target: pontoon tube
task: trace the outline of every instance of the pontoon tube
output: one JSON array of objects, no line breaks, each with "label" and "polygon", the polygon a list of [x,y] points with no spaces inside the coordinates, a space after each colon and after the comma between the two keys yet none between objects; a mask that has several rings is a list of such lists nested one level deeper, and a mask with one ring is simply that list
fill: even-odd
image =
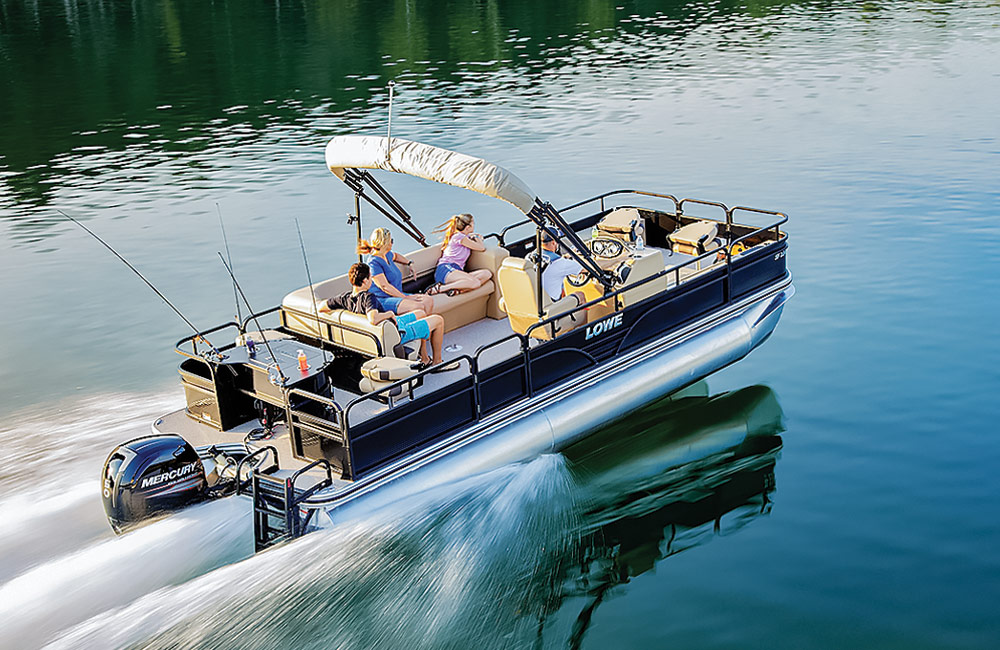
[{"label": "pontoon tube", "polygon": [[789,285],[780,292],[756,303],[725,321],[661,351],[654,349],[616,367],[612,373],[599,373],[575,385],[553,389],[545,399],[514,421],[501,421],[463,442],[458,449],[448,445],[413,466],[403,469],[339,499],[335,495],[325,505],[331,523],[369,514],[375,509],[398,501],[406,496],[508,464],[532,459],[542,454],[556,452],[573,444],[604,425],[738,361],[766,339],[777,324],[784,304],[794,294],[794,287]]}]

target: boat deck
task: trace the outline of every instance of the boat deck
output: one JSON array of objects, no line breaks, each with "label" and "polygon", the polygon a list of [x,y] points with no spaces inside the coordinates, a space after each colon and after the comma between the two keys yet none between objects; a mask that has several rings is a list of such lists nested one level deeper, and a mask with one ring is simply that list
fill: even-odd
[{"label": "boat deck", "polygon": [[[498,320],[484,318],[447,333],[444,338],[443,359],[446,363],[466,355],[474,356],[477,350],[484,345],[510,336],[513,331],[507,318]],[[423,396],[471,375],[468,360],[460,360],[458,369],[425,375],[423,385],[413,389],[410,397],[396,398],[395,403]],[[661,248],[647,247],[662,254],[665,268],[672,267],[689,260],[691,264],[679,269],[682,282],[697,274],[706,272],[717,263],[696,268],[695,257]],[[479,358],[480,368],[486,368],[517,356],[521,352],[519,339],[513,338],[485,351]],[[362,422],[386,411],[390,406],[375,400],[366,400],[351,409],[351,423]],[[334,399],[345,408],[350,401],[362,396],[362,392],[353,393],[338,388]],[[542,341],[533,338],[528,341],[531,346],[539,345]],[[673,279],[668,277],[668,285],[673,286]]]},{"label": "boat deck", "polygon": [[[421,385],[414,388],[409,395],[394,398],[393,404],[400,404],[423,396],[470,376],[471,370],[469,362],[463,356],[474,356],[483,345],[509,337],[507,341],[486,350],[479,357],[480,368],[486,368],[520,355],[520,341],[512,335],[513,331],[507,318],[501,319],[483,318],[477,321],[451,331],[445,335],[442,357],[445,362],[458,359],[459,367],[454,370],[425,374]],[[219,443],[242,443],[250,431],[261,426],[256,418],[226,431],[221,431],[191,418],[181,409],[154,422],[154,431],[178,433],[196,445]],[[388,404],[374,399],[367,399],[356,404],[350,411],[350,420],[354,425],[384,413],[392,407]],[[283,424],[278,424],[275,437],[268,441],[258,441],[255,445],[273,444],[278,448],[282,467],[296,467],[305,464],[291,457],[287,431]],[[665,268],[675,266],[694,257],[660,248],[648,247],[659,251],[663,256]],[[351,391],[337,387],[333,399],[344,408],[354,400],[365,396],[361,391]],[[698,274],[708,271],[714,264],[695,269],[693,261],[691,266],[682,267],[680,275],[682,282]],[[533,338],[528,341],[533,347],[543,342]]]},{"label": "boat deck", "polygon": [[[178,434],[197,448],[218,445],[243,444],[251,432],[261,427],[259,421],[252,420],[226,431],[220,431],[188,416],[184,409],[178,409],[155,420],[152,426],[154,434]],[[279,423],[274,427],[271,437],[255,439],[246,443],[251,450],[271,446],[277,450],[278,464],[282,469],[273,474],[278,477],[288,476],[306,465],[306,461],[295,458],[291,452],[292,448],[288,431],[284,423]],[[302,476],[296,483],[297,488],[308,489],[325,478],[325,469],[314,468]],[[334,470],[334,488],[349,485],[350,481],[339,479],[339,472]]]},{"label": "boat deck", "polygon": [[[426,374],[422,385],[413,389],[411,398],[405,396],[395,399],[394,403],[415,399],[470,376],[471,372],[468,359],[460,359],[463,355],[474,356],[477,350],[483,345],[509,336],[513,333],[508,319],[496,320],[489,318],[484,318],[445,334],[442,356],[445,363],[458,359],[458,368],[453,370]],[[494,365],[520,354],[520,342],[516,337],[485,351],[479,358],[481,368]],[[369,398],[353,407],[350,415],[352,423],[362,422],[389,409],[388,405]],[[335,392],[335,400],[345,408],[349,402],[362,396],[361,391],[354,393],[338,388]],[[540,342],[532,338],[532,346]]]}]

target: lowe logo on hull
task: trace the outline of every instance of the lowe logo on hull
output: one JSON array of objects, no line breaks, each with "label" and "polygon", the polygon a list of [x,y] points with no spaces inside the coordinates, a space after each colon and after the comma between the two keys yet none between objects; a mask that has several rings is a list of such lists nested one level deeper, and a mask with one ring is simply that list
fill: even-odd
[{"label": "lowe logo on hull", "polygon": [[623,314],[618,314],[609,319],[595,323],[587,327],[586,331],[585,340],[589,340],[610,330],[619,327],[623,321]]},{"label": "lowe logo on hull", "polygon": [[155,486],[168,481],[186,476],[194,472],[199,463],[193,462],[167,472],[163,472],[159,474],[145,477],[140,484],[140,489]]}]

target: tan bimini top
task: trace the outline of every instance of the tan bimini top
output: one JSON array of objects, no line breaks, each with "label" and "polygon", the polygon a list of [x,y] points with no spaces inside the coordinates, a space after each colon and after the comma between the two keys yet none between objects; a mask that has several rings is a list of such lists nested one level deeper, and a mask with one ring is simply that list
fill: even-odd
[{"label": "tan bimini top", "polygon": [[520,179],[510,171],[480,158],[404,139],[372,136],[336,136],[327,144],[325,155],[327,167],[340,178],[344,180],[344,170],[350,168],[379,169],[413,176],[470,190],[508,202],[527,214],[535,204],[536,194]]}]

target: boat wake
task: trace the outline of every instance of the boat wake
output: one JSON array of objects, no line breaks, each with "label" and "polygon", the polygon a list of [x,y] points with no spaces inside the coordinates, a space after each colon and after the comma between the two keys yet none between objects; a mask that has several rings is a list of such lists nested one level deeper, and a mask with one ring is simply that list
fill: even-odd
[{"label": "boat wake", "polygon": [[[231,498],[202,504],[148,525],[123,536],[101,541],[77,551],[38,565],[0,586],[0,620],[5,621],[0,636],[0,647],[29,647],[45,641],[66,628],[110,609],[125,606],[144,595],[166,586],[179,584],[218,567],[247,557],[253,553],[251,516],[246,500]],[[92,643],[90,647],[108,647],[102,643]]]},{"label": "boat wake", "polygon": [[113,537],[102,507],[98,485],[102,465],[110,450],[122,440],[150,433],[149,422],[164,412],[178,407],[178,399],[138,394],[107,394],[76,402],[46,406],[44,415],[25,413],[7,417],[0,427],[0,437],[5,451],[5,462],[0,469],[0,576],[0,584],[48,559],[76,551],[88,544]]},{"label": "boat wake", "polygon": [[572,556],[566,531],[578,528],[572,477],[561,456],[545,456],[526,464],[510,466],[385,507],[363,520],[347,522],[187,582],[151,593],[122,609],[100,614],[68,631],[51,645],[58,648],[140,646],[154,648],[196,647],[239,647],[243,648],[504,647],[524,645],[535,636],[546,605],[557,590],[565,558]]},{"label": "boat wake", "polygon": [[208,503],[154,523],[119,538],[112,533],[101,504],[98,479],[108,451],[121,440],[149,433],[149,422],[164,411],[177,407],[177,399],[128,394],[102,396],[47,410],[57,417],[29,415],[12,417],[0,432],[9,460],[0,475],[0,587],[0,647],[35,647],[72,625],[112,607],[120,607],[153,590],[180,583],[219,566],[247,557],[253,552],[250,513],[246,503],[234,499]]},{"label": "boat wake", "polygon": [[[0,579],[0,647],[113,647],[368,648],[372,647],[455,648],[561,647],[586,635],[593,612],[611,590],[654,567],[658,561],[768,514],[783,421],[780,407],[770,388],[755,386],[708,398],[707,388],[661,402],[559,454],[513,465],[401,499],[352,519],[345,515],[333,526],[254,556],[250,501],[235,497],[210,501],[152,522],[119,538],[110,534],[92,484],[105,452],[75,462],[68,472],[88,479],[57,497],[66,480],[38,488],[35,513],[28,498],[3,497],[0,508],[17,517],[18,539],[47,540],[62,551],[18,568],[4,556],[6,575]],[[135,435],[123,424],[111,436]],[[41,552],[11,548],[22,555]]]}]

